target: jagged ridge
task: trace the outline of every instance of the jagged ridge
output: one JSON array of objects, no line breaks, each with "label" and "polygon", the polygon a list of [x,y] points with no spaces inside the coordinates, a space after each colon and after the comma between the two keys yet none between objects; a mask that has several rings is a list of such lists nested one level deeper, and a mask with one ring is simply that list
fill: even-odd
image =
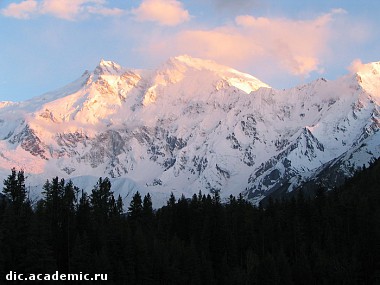
[{"label": "jagged ridge", "polygon": [[[342,168],[341,175],[351,175],[354,169],[368,163],[380,155],[378,131],[380,126],[379,93],[380,78],[377,63],[371,64],[361,72],[332,81],[320,79],[305,85],[282,91],[276,90],[252,76],[212,62],[185,56],[170,59],[156,70],[126,69],[115,63],[102,60],[93,72],[86,72],[75,82],[61,89],[21,103],[3,103],[0,112],[0,166],[5,174],[12,166],[23,167],[30,175],[31,184],[37,185],[49,177],[57,175],[81,180],[84,188],[90,182],[82,177],[113,176],[119,185],[129,185],[120,190],[125,198],[138,189],[143,193],[150,191],[157,200],[165,199],[171,191],[188,196],[199,191],[221,191],[223,197],[242,192],[255,203],[277,189],[291,190],[327,171],[332,166]],[[331,186],[340,179],[331,177]],[[367,147],[359,148],[365,142]]]}]

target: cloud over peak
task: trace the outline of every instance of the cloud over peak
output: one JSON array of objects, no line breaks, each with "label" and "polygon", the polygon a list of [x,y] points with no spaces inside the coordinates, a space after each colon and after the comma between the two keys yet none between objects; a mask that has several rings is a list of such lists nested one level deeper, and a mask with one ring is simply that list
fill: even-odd
[{"label": "cloud over peak", "polygon": [[234,22],[209,29],[185,29],[160,41],[158,45],[158,39],[153,39],[148,45],[152,55],[188,54],[199,57],[212,59],[222,63],[246,69],[259,63],[267,62],[274,68],[285,70],[290,74],[298,76],[306,76],[313,71],[322,72],[320,65],[320,58],[327,48],[331,35],[330,23],[334,20],[334,15],[342,13],[342,10],[334,10],[313,19],[298,20],[283,18],[256,17],[249,15],[241,15],[236,17]]},{"label": "cloud over peak", "polygon": [[157,23],[164,26],[175,26],[182,23],[187,21],[190,19],[190,15],[188,11],[184,9],[182,3],[176,0],[144,0],[137,9],[132,10],[132,14],[134,14],[137,21],[145,22],[146,21],[156,22]]}]

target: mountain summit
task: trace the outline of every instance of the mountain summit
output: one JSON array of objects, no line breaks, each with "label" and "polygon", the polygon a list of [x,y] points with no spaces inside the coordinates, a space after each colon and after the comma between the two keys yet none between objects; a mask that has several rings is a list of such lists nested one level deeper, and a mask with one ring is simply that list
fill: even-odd
[{"label": "mountain summit", "polygon": [[100,175],[112,177],[115,190],[128,200],[134,191],[150,192],[158,206],[171,193],[188,196],[201,190],[205,193],[219,191],[223,197],[241,193],[253,202],[257,202],[272,193],[287,192],[307,183],[317,183],[326,187],[332,187],[354,173],[356,169],[380,156],[379,63],[366,65],[354,75],[348,75],[334,81],[322,79],[286,90],[276,90],[252,76],[214,62],[185,56],[171,58],[155,70],[126,69],[114,62],[102,60],[93,72],[86,72],[76,81],[60,89],[21,103],[4,102],[0,104],[0,168],[4,177],[12,167],[23,168],[29,176],[30,188],[38,194],[45,180],[54,176],[72,179],[83,188],[91,187]]}]

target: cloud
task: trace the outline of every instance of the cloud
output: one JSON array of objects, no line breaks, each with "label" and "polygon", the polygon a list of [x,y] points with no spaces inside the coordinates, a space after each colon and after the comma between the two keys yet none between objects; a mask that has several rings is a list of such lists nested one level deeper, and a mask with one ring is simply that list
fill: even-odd
[{"label": "cloud", "polygon": [[255,7],[260,6],[263,4],[261,0],[211,0],[211,3],[219,10],[221,10],[231,12],[237,12],[246,11],[247,9],[251,9]]},{"label": "cloud", "polygon": [[12,17],[20,19],[28,19],[34,16],[45,15],[49,15],[66,20],[75,20],[81,17],[85,17],[91,14],[96,14],[104,16],[113,16],[122,14],[123,10],[116,8],[107,8],[105,5],[107,4],[105,0],[39,0],[41,1],[33,0],[26,0],[17,4],[13,2],[0,11],[1,14],[8,17]]},{"label": "cloud", "polygon": [[29,19],[32,14],[34,14],[37,10],[37,1],[33,0],[27,0],[20,3],[12,3],[10,4],[5,8],[1,10],[0,11],[2,15],[19,19]]},{"label": "cloud", "polygon": [[101,6],[93,7],[95,6],[91,6],[89,7],[88,8],[88,12],[91,14],[96,14],[104,16],[115,16],[124,14],[125,11],[121,9],[117,8],[109,8]]},{"label": "cloud", "polygon": [[352,62],[348,68],[348,69],[351,73],[364,72],[362,73],[370,72],[372,68],[371,65],[362,63],[361,59],[356,59],[352,61]]},{"label": "cloud", "polygon": [[237,16],[234,23],[225,25],[211,29],[202,29],[182,30],[176,34],[172,34],[160,39],[156,37],[147,43],[148,49],[144,48],[144,52],[148,51],[152,56],[170,56],[184,53],[194,56],[213,59],[219,62],[246,69],[256,64],[266,62],[271,68],[284,70],[291,74],[299,76],[306,76],[313,71],[322,72],[320,65],[320,58],[327,48],[327,44],[331,37],[330,24],[336,15],[345,12],[342,10],[335,10],[310,20],[296,20],[280,18],[255,17],[248,15]]},{"label": "cloud", "polygon": [[144,0],[141,4],[137,9],[132,10],[132,14],[134,14],[136,20],[141,22],[150,21],[159,23],[160,25],[169,26],[175,26],[187,21],[190,19],[190,15],[188,11],[184,9],[181,2],[174,0]]},{"label": "cloud", "polygon": [[45,14],[52,15],[58,18],[69,20],[74,20],[78,15],[83,13],[85,9],[84,5],[89,3],[93,3],[95,1],[73,0],[64,1],[60,0],[44,0],[41,4],[40,14]]}]

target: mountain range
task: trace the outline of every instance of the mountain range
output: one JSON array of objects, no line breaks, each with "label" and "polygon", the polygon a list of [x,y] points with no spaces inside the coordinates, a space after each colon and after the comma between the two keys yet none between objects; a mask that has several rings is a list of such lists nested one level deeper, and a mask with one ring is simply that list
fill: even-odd
[{"label": "mountain range", "polygon": [[357,72],[332,81],[321,78],[312,82],[286,90],[277,90],[252,76],[214,62],[185,56],[171,58],[155,70],[126,69],[114,62],[102,60],[93,71],[87,71],[77,80],[62,88],[22,102],[0,102],[0,176],[3,180],[13,167],[24,170],[28,177],[27,185],[33,197],[38,197],[45,180],[57,176],[72,180],[75,184],[89,192],[99,177],[110,177],[115,193],[120,193],[127,203],[135,191],[152,194],[154,206],[162,206],[172,191],[177,197],[183,194],[188,197],[200,191],[206,193],[220,191],[222,198],[241,193],[254,204],[273,193],[286,193],[305,185],[317,185],[328,189],[340,184],[364,165],[368,165],[380,156],[380,62],[366,64]]}]

